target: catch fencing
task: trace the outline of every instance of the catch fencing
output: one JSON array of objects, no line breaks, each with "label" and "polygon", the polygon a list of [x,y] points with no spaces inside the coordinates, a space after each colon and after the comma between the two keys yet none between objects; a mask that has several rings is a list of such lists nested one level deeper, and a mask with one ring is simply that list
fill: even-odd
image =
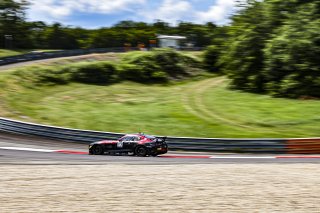
[{"label": "catch fencing", "polygon": [[[252,153],[284,153],[297,154],[301,153],[306,154],[311,154],[320,153],[320,138],[298,139],[229,139],[207,138],[170,137],[167,137],[167,142],[169,146],[170,150],[195,151],[212,152]],[[117,133],[94,131],[74,129],[28,123],[5,118],[0,118],[0,131],[35,136],[72,142],[88,143],[101,140],[113,140],[125,135],[121,133]]]}]

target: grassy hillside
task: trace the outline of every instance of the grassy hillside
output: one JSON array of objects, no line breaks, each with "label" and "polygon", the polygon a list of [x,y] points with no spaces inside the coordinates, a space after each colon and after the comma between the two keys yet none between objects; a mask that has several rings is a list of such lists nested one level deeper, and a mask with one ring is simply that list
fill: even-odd
[{"label": "grassy hillside", "polygon": [[[44,66],[20,70],[18,75],[16,71],[0,73],[0,115],[17,119],[74,128],[119,132],[146,132],[152,134],[182,136],[211,137],[239,137],[244,138],[261,137],[265,138],[272,137],[318,137],[320,133],[320,100],[297,100],[274,98],[264,95],[258,95],[236,91],[228,90],[229,80],[224,77],[216,77],[205,73],[193,75],[183,79],[154,84],[128,81],[115,81],[104,84],[84,83],[77,78],[71,77],[80,71],[82,77],[87,75],[88,62],[70,65]],[[130,60],[137,60],[146,62],[139,57],[145,53],[131,53],[119,56],[126,59],[132,55],[135,57],[126,60],[125,66],[130,65]],[[59,72],[60,68],[65,71],[63,75]],[[101,68],[101,61],[96,67]],[[123,66],[121,61],[116,65]]]},{"label": "grassy hillside", "polygon": [[61,50],[40,49],[36,50],[24,49],[18,49],[12,50],[4,49],[0,49],[0,58],[2,57],[6,57],[19,55],[29,53],[32,51],[46,52],[59,51]]},{"label": "grassy hillside", "polygon": [[306,137],[319,136],[320,130],[320,101],[276,99],[266,96],[255,95],[227,90],[228,79],[219,77],[168,85],[148,85],[130,82],[124,82],[107,86],[88,85],[75,83],[71,84],[51,87],[44,87],[37,89],[26,89],[18,86],[2,92],[2,114],[9,117],[48,124],[77,128],[119,132],[136,132],[141,131],[154,134],[165,135],[211,137]]},{"label": "grassy hillside", "polygon": [[20,55],[28,52],[30,50],[12,50],[0,49],[0,58],[3,57],[7,57],[11,56]]}]

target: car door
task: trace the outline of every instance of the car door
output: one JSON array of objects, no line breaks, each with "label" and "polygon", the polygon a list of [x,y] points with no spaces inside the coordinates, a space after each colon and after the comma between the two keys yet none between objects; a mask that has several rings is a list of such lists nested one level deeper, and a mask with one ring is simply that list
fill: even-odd
[{"label": "car door", "polygon": [[133,136],[131,139],[130,143],[128,144],[128,148],[132,150],[134,149],[140,140],[140,137],[138,136]]},{"label": "car door", "polygon": [[132,140],[131,139],[131,136],[126,136],[122,138],[118,141],[117,145],[117,149],[125,149],[125,148],[127,145],[128,141]]},{"label": "car door", "polygon": [[140,138],[138,137],[140,136],[129,136],[124,140],[123,145],[123,149],[127,149],[133,151],[133,150],[138,142]]},{"label": "car door", "polygon": [[124,148],[126,149],[133,150],[133,148],[134,148],[136,144],[139,139],[139,137],[137,136],[132,136],[128,138],[124,143]]}]

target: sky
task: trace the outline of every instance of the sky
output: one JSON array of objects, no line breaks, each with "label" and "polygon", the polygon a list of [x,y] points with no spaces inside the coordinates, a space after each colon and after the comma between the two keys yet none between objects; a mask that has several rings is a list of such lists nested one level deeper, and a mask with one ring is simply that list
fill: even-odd
[{"label": "sky", "polygon": [[55,22],[59,22],[65,25],[87,28],[92,29],[111,26],[121,21],[126,20],[141,21],[151,23],[158,19],[174,25],[180,21],[200,23],[212,22],[219,25],[223,25],[228,23],[230,14],[235,11],[236,5],[236,0],[29,0],[31,3],[27,12],[27,17],[29,21],[43,21],[50,24]]}]

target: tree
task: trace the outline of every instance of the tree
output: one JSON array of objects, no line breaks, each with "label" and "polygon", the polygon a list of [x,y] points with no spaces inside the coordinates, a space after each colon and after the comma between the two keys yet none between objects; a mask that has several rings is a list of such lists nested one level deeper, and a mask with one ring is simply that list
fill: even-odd
[{"label": "tree", "polygon": [[[30,43],[29,29],[25,22],[25,10],[28,4],[26,0],[22,0],[18,2],[11,0],[1,0],[0,3],[0,47],[8,47],[23,48],[27,47]],[[10,46],[9,44],[10,41]]]},{"label": "tree", "polygon": [[72,29],[65,28],[61,25],[62,24],[56,23],[46,29],[45,34],[47,42],[47,48],[54,49],[75,49],[79,47],[78,42],[76,37],[75,34]]},{"label": "tree", "polygon": [[291,1],[291,4],[295,3],[295,10],[288,13],[286,18],[281,27],[280,26],[275,35],[269,42],[265,50],[265,55],[266,59],[264,72],[268,81],[267,90],[273,94],[279,96],[297,97],[306,96],[320,97],[320,12],[320,3],[317,1],[311,1],[302,3],[298,1]]},{"label": "tree", "polygon": [[270,28],[266,22],[264,15],[263,17],[264,11],[263,3],[261,2],[250,1],[246,8],[232,18],[233,22],[228,31],[229,38],[225,44],[225,48],[219,60],[219,64],[223,67],[223,71],[229,75],[232,79],[232,86],[233,88],[256,92],[264,92],[264,86],[265,80],[261,72],[260,72],[263,68],[264,55],[263,52],[266,42],[270,37]]},{"label": "tree", "polygon": [[219,73],[221,71],[218,62],[222,50],[218,47],[214,45],[210,45],[212,46],[207,47],[205,53],[204,52],[204,57],[203,62],[206,69],[207,70],[211,72]]},{"label": "tree", "polygon": [[30,31],[30,38],[32,42],[30,45],[34,48],[40,48],[40,49],[45,47],[46,45],[46,40],[45,35],[44,33],[47,28],[47,26],[44,22],[40,21],[35,21],[37,22],[29,22],[27,23],[29,31]]},{"label": "tree", "polygon": [[131,28],[144,29],[148,28],[148,24],[143,22],[136,22],[129,20],[124,20],[126,21],[121,21],[114,25],[115,28]]},{"label": "tree", "polygon": [[309,96],[320,97],[320,39],[319,35],[320,29],[320,2],[316,0],[289,0],[285,1],[279,0],[251,1],[251,0],[246,3],[246,8],[232,18],[233,22],[228,31],[229,39],[225,44],[223,53],[219,57],[218,64],[223,67],[223,71],[229,75],[232,80],[232,88],[261,93],[267,92],[277,96],[292,97]]}]

